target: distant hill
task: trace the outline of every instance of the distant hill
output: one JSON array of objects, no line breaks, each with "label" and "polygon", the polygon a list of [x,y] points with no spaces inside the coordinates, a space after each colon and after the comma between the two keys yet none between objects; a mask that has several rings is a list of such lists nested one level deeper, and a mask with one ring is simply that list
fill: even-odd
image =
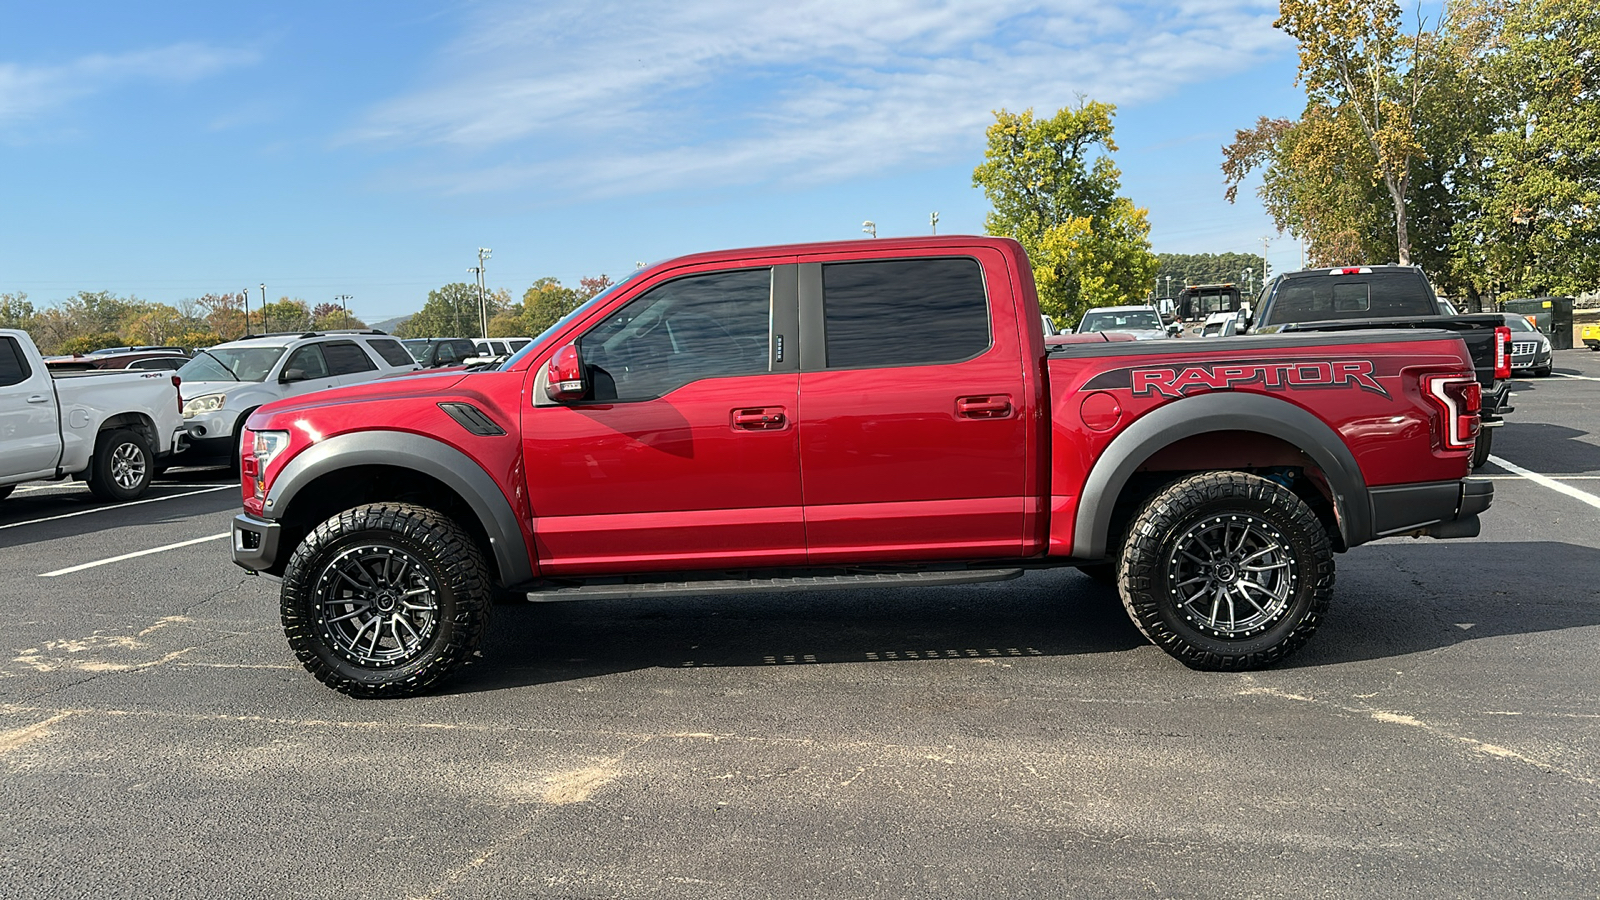
[{"label": "distant hill", "polygon": [[376,323],[371,326],[372,327],[390,334],[394,334],[396,330],[408,321],[413,315],[407,315],[393,318]]}]

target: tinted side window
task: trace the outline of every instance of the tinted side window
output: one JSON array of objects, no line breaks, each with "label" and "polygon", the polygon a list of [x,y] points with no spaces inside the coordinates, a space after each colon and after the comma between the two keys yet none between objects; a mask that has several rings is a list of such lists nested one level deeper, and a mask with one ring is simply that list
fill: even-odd
[{"label": "tinted side window", "polygon": [[409,368],[416,362],[399,341],[391,339],[375,339],[368,342],[370,346],[388,363],[393,366]]},{"label": "tinted side window", "polygon": [[31,372],[26,360],[21,353],[19,344],[13,337],[0,338],[0,387],[18,384],[28,379]]},{"label": "tinted side window", "polygon": [[656,398],[692,381],[713,377],[765,373],[768,369],[770,324],[771,270],[764,268],[690,276],[660,285],[626,305],[579,339],[580,350],[593,384],[592,399],[625,401]]},{"label": "tinted side window", "polygon": [[321,348],[314,343],[297,349],[285,365],[283,373],[286,378],[291,381],[308,380],[328,377],[329,373]]},{"label": "tinted side window", "polygon": [[975,259],[963,258],[835,263],[823,267],[824,308],[827,367],[831,369],[952,363],[972,358],[990,347],[989,309],[980,266]]},{"label": "tinted side window", "polygon": [[351,341],[336,341],[323,344],[323,352],[331,375],[338,376],[374,371],[378,368],[376,364],[361,346]]}]

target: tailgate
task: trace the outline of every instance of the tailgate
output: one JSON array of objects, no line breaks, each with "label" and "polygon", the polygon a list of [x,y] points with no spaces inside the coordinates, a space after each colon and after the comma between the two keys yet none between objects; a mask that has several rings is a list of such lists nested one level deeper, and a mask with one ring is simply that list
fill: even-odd
[{"label": "tailgate", "polygon": [[1327,332],[1382,329],[1419,329],[1444,330],[1456,333],[1465,343],[1478,380],[1485,390],[1486,398],[1495,386],[1495,329],[1505,324],[1503,313],[1483,313],[1460,316],[1433,316],[1401,320],[1385,318],[1353,320],[1329,320],[1285,324],[1280,332]]}]

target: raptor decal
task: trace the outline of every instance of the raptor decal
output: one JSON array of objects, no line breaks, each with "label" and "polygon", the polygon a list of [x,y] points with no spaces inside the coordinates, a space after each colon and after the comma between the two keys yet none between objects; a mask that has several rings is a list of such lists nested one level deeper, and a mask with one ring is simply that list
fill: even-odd
[{"label": "raptor decal", "polygon": [[1339,361],[1300,361],[1172,367],[1135,368],[1131,370],[1129,385],[1134,396],[1158,395],[1175,398],[1197,390],[1226,390],[1249,385],[1259,385],[1270,390],[1336,388],[1353,387],[1388,398],[1389,394],[1374,375],[1374,364],[1368,360],[1343,360]]}]

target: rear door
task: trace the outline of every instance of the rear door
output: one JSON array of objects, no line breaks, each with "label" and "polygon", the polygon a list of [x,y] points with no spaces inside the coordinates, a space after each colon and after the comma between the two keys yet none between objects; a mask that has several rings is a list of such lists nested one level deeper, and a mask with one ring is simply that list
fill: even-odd
[{"label": "rear door", "polygon": [[541,570],[552,575],[798,564],[806,558],[796,428],[798,359],[782,350],[785,334],[793,346],[795,311],[795,266],[744,264],[735,267],[662,276],[576,338],[591,388],[584,400],[558,404],[547,399],[540,375],[554,347],[535,362],[522,429],[528,494]]},{"label": "rear door", "polygon": [[1000,253],[982,247],[965,256],[804,264],[800,268],[802,371],[800,378],[800,445],[809,561],[813,563],[1019,556],[1023,545],[1029,400],[1026,394],[1020,332],[1008,283],[985,284],[984,269],[1007,271]]},{"label": "rear door", "polygon": [[340,385],[353,384],[376,379],[381,373],[380,367],[365,347],[355,341],[339,340],[322,344],[322,350],[330,373]]},{"label": "rear door", "polygon": [[34,371],[16,337],[0,334],[0,478],[19,479],[53,475],[61,454],[62,445],[59,430],[58,410],[51,376],[46,370]]}]

